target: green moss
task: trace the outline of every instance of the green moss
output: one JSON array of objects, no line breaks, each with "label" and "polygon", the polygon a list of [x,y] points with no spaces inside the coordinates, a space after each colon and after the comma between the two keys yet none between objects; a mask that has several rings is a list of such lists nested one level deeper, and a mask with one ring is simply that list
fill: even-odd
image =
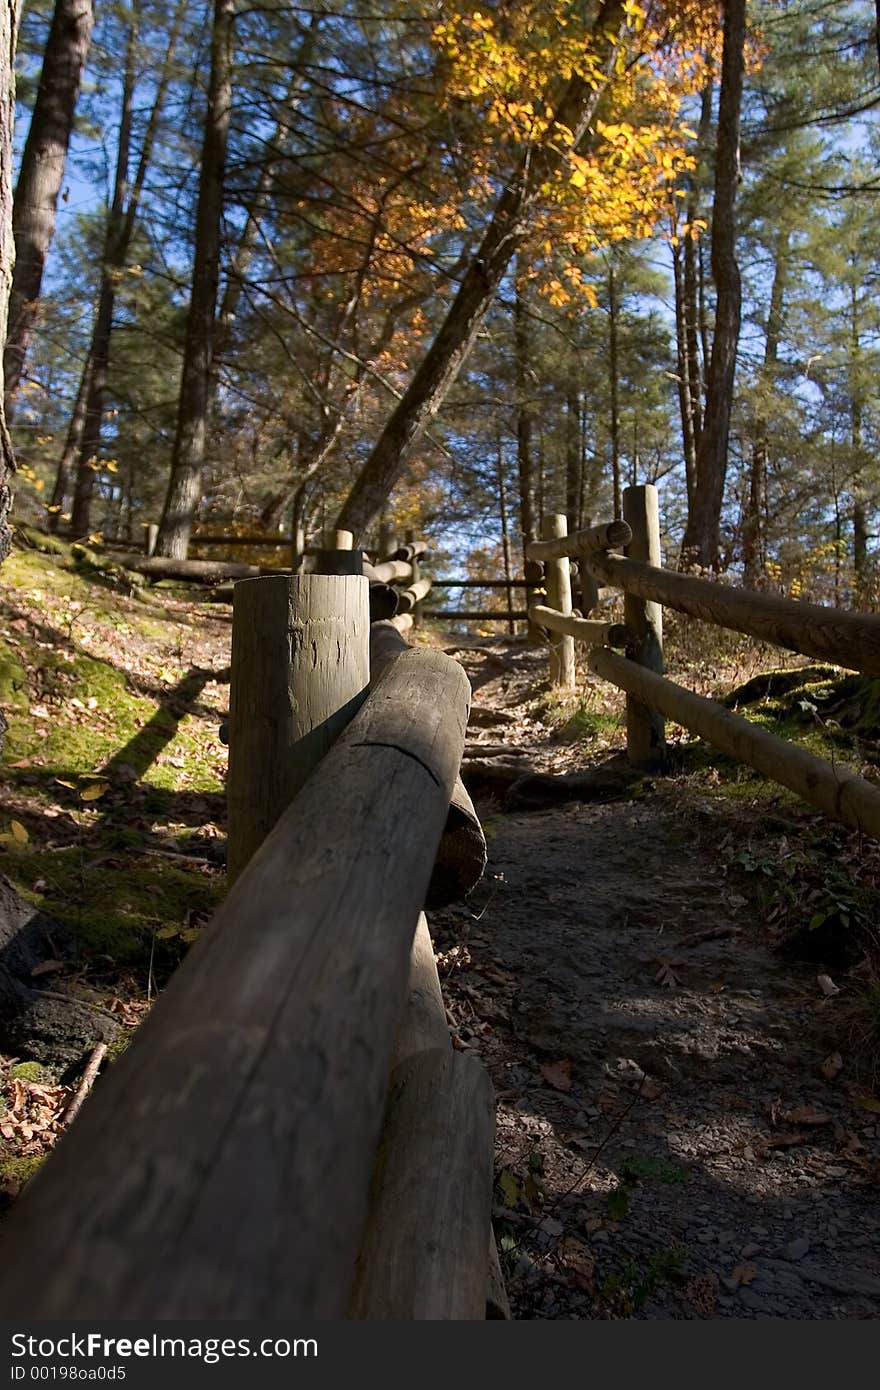
[{"label": "green moss", "polygon": [[49,1074],[42,1065],[34,1061],[27,1061],[18,1064],[11,1069],[9,1074],[11,1078],[37,1083],[44,1083],[51,1078]]},{"label": "green moss", "polygon": [[33,1176],[45,1160],[46,1154],[25,1156],[13,1155],[0,1152],[0,1178],[6,1185],[13,1184],[21,1186]]},{"label": "green moss", "polygon": [[[11,718],[8,739],[9,761],[39,755],[46,767],[67,774],[92,772],[103,761],[118,753],[120,746],[133,738],[155,709],[154,703],[130,691],[124,673],[107,662],[85,655],[70,656],[58,651],[41,652],[40,674],[42,701],[50,709],[48,718]],[[82,709],[91,699],[98,702],[95,710]]]},{"label": "green moss", "polygon": [[537,713],[542,722],[562,741],[571,742],[600,740],[603,744],[617,738],[621,729],[620,713],[593,708],[589,695],[560,696],[551,691],[545,694],[538,703]]},{"label": "green moss", "polygon": [[19,528],[30,547],[44,554],[62,558],[68,562],[71,558],[71,544],[57,536],[41,532],[30,526],[24,526]]},{"label": "green moss", "polygon": [[154,932],[166,926],[185,926],[192,913],[211,912],[220,902],[226,887],[222,874],[212,878],[175,865],[173,861],[159,856],[139,856],[128,864],[108,862],[109,856],[83,852],[79,845],[63,849],[43,850],[36,848],[18,851],[11,847],[5,856],[4,871],[27,900],[76,927],[81,950],[88,956],[111,956],[116,963],[141,961],[149,952]]},{"label": "green moss", "polygon": [[12,710],[27,710],[29,705],[26,671],[12,648],[0,641],[0,704]]}]

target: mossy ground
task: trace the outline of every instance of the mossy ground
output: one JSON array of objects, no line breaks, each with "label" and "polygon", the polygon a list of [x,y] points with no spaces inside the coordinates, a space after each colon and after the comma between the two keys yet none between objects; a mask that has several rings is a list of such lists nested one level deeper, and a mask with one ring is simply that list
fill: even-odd
[{"label": "mossy ground", "polygon": [[[27,899],[76,928],[84,966],[140,968],[146,990],[149,961],[158,973],[174,965],[197,923],[209,915],[223,890],[222,851],[223,792],[226,752],[217,735],[228,697],[229,621],[218,610],[133,590],[101,573],[77,567],[63,541],[51,550],[16,549],[0,570],[0,698],[8,720],[0,810],[0,833],[6,832],[1,869]],[[27,833],[26,843],[9,835],[13,820]]]}]

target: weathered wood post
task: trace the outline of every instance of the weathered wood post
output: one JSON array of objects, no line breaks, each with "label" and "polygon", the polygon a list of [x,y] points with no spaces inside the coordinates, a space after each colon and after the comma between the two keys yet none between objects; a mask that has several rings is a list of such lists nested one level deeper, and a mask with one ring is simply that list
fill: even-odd
[{"label": "weathered wood post", "polygon": [[599,605],[599,589],[597,581],[590,571],[590,552],[583,552],[580,557],[579,564],[580,590],[580,606],[583,617],[588,618]]},{"label": "weathered wood post", "polygon": [[[575,688],[575,662],[574,639],[568,635],[550,632],[550,687],[560,691],[569,691]],[[548,606],[566,615],[570,615],[572,610],[570,565],[568,557],[547,560],[545,569]],[[545,518],[542,537],[546,540],[561,539],[567,535],[567,517],[563,514],[554,514]]]},{"label": "weathered wood post", "polygon": [[305,531],[302,525],[296,525],[291,538],[291,567],[294,574],[299,574],[303,572],[306,544]]},{"label": "weathered wood post", "polygon": [[230,882],[235,880],[312,771],[363,703],[369,682],[369,585],[365,576],[313,574],[296,576],[270,576],[238,582],[234,590],[228,774],[228,871]]},{"label": "weathered wood post", "polygon": [[328,530],[322,539],[322,548],[318,550],[314,560],[313,572],[325,575],[363,575],[363,550],[353,548],[354,534],[347,530]]},{"label": "weathered wood post", "polygon": [[[412,583],[416,584],[421,578],[421,569],[418,555],[414,555],[411,561],[412,569]],[[420,626],[422,605],[421,601],[417,600],[412,610],[414,628]],[[408,529],[405,533],[405,543],[414,545],[416,541],[416,530]]]},{"label": "weathered wood post", "polygon": [[[628,557],[658,567],[662,565],[659,517],[658,492],[653,484],[626,487],[623,496],[624,519],[631,526],[632,536],[625,553]],[[662,605],[627,593],[624,600],[624,620],[632,635],[626,654],[640,665],[659,674],[663,674]],[[635,767],[654,768],[661,766],[665,757],[665,730],[662,716],[629,694],[626,701],[627,751],[629,760]]]},{"label": "weathered wood post", "polygon": [[[526,584],[525,605],[527,610],[535,604],[542,602],[546,595],[544,588],[544,567],[541,562],[525,559],[523,573]],[[528,620],[527,629],[527,642],[531,645],[540,645],[543,641],[541,630],[537,625]]]}]

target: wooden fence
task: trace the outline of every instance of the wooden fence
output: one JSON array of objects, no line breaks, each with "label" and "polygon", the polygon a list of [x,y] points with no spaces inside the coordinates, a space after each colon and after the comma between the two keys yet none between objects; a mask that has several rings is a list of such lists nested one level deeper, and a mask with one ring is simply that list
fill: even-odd
[{"label": "wooden fence", "polygon": [[[423,907],[464,896],[484,871],[486,842],[459,776],[471,691],[461,666],[435,649],[409,648],[391,621],[370,622],[370,589],[386,587],[388,570],[359,575],[360,552],[326,549],[316,557],[319,573],[248,578],[235,587],[229,746],[229,895],[136,1034],[17,1204],[6,1226],[0,1294],[6,1318],[453,1319],[509,1316],[491,1229],[494,1099],[490,1079],[474,1054],[453,1051]],[[409,556],[390,561],[415,606],[423,592],[413,569],[422,551],[413,544]]]},{"label": "wooden fence", "polygon": [[[838,610],[742,589],[662,568],[657,491],[651,484],[624,490],[624,520],[567,535],[564,515],[548,518],[543,538],[527,546],[527,557],[544,564],[547,605],[531,605],[529,615],[549,635],[551,683],[561,691],[575,688],[574,642],[587,643],[589,669],[626,692],[627,752],[633,765],[661,769],[665,758],[664,717],[673,720],[847,826],[880,840],[880,791],[867,780],[762,729],[713,700],[695,694],[663,676],[662,606],[668,606],[691,616],[869,676],[880,676],[880,617]],[[599,583],[624,593],[624,625],[608,624],[586,616],[597,600]],[[584,616],[572,615],[570,558],[578,558],[582,582]]]}]

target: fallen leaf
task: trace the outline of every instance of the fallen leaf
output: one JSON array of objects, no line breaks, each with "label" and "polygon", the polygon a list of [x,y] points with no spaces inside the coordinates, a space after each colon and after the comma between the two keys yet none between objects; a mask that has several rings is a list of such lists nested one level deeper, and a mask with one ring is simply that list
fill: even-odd
[{"label": "fallen leaf", "polygon": [[0,842],[5,844],[23,846],[27,844],[29,840],[29,836],[27,830],[21,823],[16,820],[11,820],[9,831],[0,834]]},{"label": "fallen leaf", "polygon": [[840,1052],[835,1052],[826,1057],[821,1066],[821,1071],[823,1076],[830,1081],[834,1080],[843,1067],[843,1060]]},{"label": "fallen leaf", "polygon": [[573,1276],[573,1281],[589,1293],[595,1293],[595,1260],[588,1246],[574,1237],[567,1237],[563,1240],[560,1252],[563,1263]]},{"label": "fallen leaf", "polygon": [[109,782],[96,781],[80,791],[80,799],[85,802],[95,801],[104,795],[109,788]]},{"label": "fallen leaf", "polygon": [[498,1186],[506,1205],[512,1207],[516,1205],[521,1193],[520,1183],[515,1174],[509,1169],[503,1169],[498,1179]]},{"label": "fallen leaf", "polygon": [[781,1148],[794,1146],[807,1142],[809,1136],[805,1133],[798,1133],[790,1135],[776,1135],[760,1141],[761,1147],[765,1148]]},{"label": "fallen leaf", "polygon": [[659,967],[655,976],[655,982],[663,987],[672,988],[679,986],[680,982],[673,969],[670,961],[664,960],[660,962]]},{"label": "fallen leaf", "polygon": [[785,1122],[791,1124],[803,1124],[817,1126],[821,1126],[833,1123],[833,1118],[830,1114],[816,1110],[814,1106],[804,1105],[783,1113],[780,1118]]},{"label": "fallen leaf", "polygon": [[38,964],[31,970],[31,976],[34,977],[55,972],[64,968],[64,963],[56,959],[51,959]]},{"label": "fallen leaf", "polygon": [[571,1070],[573,1065],[570,1060],[564,1059],[555,1063],[542,1064],[540,1070],[542,1075],[549,1085],[560,1091],[566,1092],[570,1091],[572,1084]]}]

